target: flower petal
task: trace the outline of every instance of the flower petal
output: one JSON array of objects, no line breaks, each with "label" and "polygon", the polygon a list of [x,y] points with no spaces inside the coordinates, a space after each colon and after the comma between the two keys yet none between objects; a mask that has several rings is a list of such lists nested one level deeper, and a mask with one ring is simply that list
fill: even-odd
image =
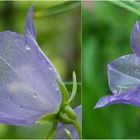
[{"label": "flower petal", "polygon": [[[56,138],[59,139],[67,139],[67,138],[66,134],[64,130],[65,128],[69,130],[72,135],[73,140],[74,139],[78,139],[79,137],[77,132],[72,124],[59,124],[59,125],[56,132]],[[76,115],[77,113],[78,120],[80,123],[81,125],[82,123],[82,113],[81,115],[82,111],[82,106],[81,105],[75,108]]]},{"label": "flower petal", "polygon": [[33,4],[29,10],[28,10],[26,18],[25,30],[25,34],[28,36],[35,38],[36,38],[36,35],[34,26],[33,22],[32,15],[34,9],[34,5]]},{"label": "flower petal", "polygon": [[134,54],[130,55],[126,55],[119,58],[112,62],[108,65],[108,74],[109,84],[110,90],[111,90],[113,94],[121,94],[125,92],[130,90],[135,89],[140,85],[140,57],[138,57]]},{"label": "flower petal", "polygon": [[140,85],[137,89],[128,91],[128,92],[123,93],[125,94],[119,94],[107,96],[102,97],[97,103],[94,108],[94,109],[99,108],[112,104],[119,104],[121,103],[126,104],[130,104],[135,106],[139,106],[140,108]]},{"label": "flower petal", "polygon": [[135,25],[131,34],[130,42],[131,46],[131,48],[133,51],[137,56],[140,56],[140,21],[137,21]]},{"label": "flower petal", "polygon": [[[32,124],[42,115],[53,112],[56,112],[58,108],[61,103],[61,96],[59,88],[57,84],[56,79],[61,79],[55,68],[47,57],[43,54],[34,38],[26,35],[24,36],[18,34],[14,32],[6,31],[0,33],[0,114],[7,114],[3,117],[0,115],[0,122],[15,125],[28,125]],[[28,27],[28,31],[26,30],[27,34],[31,33],[30,35],[33,35],[29,28],[34,27],[30,25]],[[32,7],[30,12],[30,9],[28,13],[32,12]]]}]

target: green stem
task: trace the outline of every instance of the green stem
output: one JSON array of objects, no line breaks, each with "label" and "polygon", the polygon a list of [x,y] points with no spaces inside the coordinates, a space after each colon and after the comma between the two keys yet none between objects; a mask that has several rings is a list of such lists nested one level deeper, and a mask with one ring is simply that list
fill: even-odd
[{"label": "green stem", "polygon": [[76,94],[77,89],[77,85],[76,76],[75,72],[73,72],[73,84],[72,93],[68,101],[70,103],[74,98]]},{"label": "green stem", "polygon": [[68,139],[72,140],[72,136],[69,130],[68,129],[64,129],[64,130],[66,134]]},{"label": "green stem", "polygon": [[[66,86],[67,85],[70,86],[68,85],[73,85],[73,82],[64,82]],[[82,82],[76,82],[77,86],[81,86],[82,84]]]},{"label": "green stem", "polygon": [[140,16],[140,10],[139,12],[140,8],[140,3],[136,1],[132,1],[128,0],[128,1],[119,0],[115,1],[115,0],[114,1],[112,0],[107,1],[110,2],[119,6],[133,12]]},{"label": "green stem", "polygon": [[76,119],[74,122],[73,120],[73,124],[78,133],[80,139],[82,139],[82,131],[80,125],[80,124]]},{"label": "green stem", "polygon": [[75,8],[80,7],[80,1],[69,1],[65,2],[61,3],[63,4],[59,4],[49,8],[44,11],[38,11],[34,13],[34,17],[37,18],[48,17],[58,15],[69,11]]},{"label": "green stem", "polygon": [[51,139],[52,137],[55,133],[57,127],[58,121],[56,119],[54,122],[53,120],[53,125],[50,130],[46,137],[46,139]]}]

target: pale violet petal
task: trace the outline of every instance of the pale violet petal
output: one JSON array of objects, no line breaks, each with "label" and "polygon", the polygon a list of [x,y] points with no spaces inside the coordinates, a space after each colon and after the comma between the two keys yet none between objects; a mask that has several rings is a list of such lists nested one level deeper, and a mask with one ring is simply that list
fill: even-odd
[{"label": "pale violet petal", "polygon": [[32,13],[33,15],[34,6],[33,4],[29,10],[28,10],[26,18],[25,31],[25,33],[26,35],[31,37],[35,39],[36,37],[35,28],[34,27]]},{"label": "pale violet petal", "polygon": [[119,58],[111,62],[108,66],[108,74],[109,84],[110,90],[111,90],[113,94],[121,94],[127,91],[134,89],[138,87],[140,83],[140,58],[135,55],[136,54],[132,54],[130,55],[126,55]]},{"label": "pale violet petal", "polygon": [[[55,68],[51,62],[40,49],[36,41],[33,37],[35,34],[28,28],[33,28],[33,23],[29,24],[25,36],[9,31],[1,32],[0,35],[0,123],[5,123],[13,125],[30,125],[34,123],[39,117],[45,114],[56,112],[61,103],[61,95],[56,81],[57,79],[61,80],[59,75]],[[33,10],[32,6],[27,15],[27,19],[31,18],[31,14]],[[29,36],[29,32],[31,33]]]},{"label": "pale violet petal", "polygon": [[131,90],[130,90],[122,94],[118,94],[106,96],[102,97],[96,104],[94,108],[94,109],[104,107],[111,104],[129,104],[131,105],[140,107],[140,86],[135,89]]},{"label": "pale violet petal", "polygon": [[140,21],[137,21],[135,25],[131,34],[130,42],[131,46],[131,48],[133,51],[137,56],[140,56]]}]

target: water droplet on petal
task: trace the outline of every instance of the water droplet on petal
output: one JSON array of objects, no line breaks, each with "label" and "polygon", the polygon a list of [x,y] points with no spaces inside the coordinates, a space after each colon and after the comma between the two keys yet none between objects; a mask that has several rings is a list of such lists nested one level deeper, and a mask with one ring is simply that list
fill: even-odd
[{"label": "water droplet on petal", "polygon": [[51,67],[47,68],[51,71],[53,68]]},{"label": "water droplet on petal", "polygon": [[59,91],[59,87],[55,87],[57,88],[54,90]]},{"label": "water droplet on petal", "polygon": [[36,99],[37,98],[37,94],[35,92],[33,95],[33,99]]},{"label": "water droplet on petal", "polygon": [[135,72],[136,75],[140,74],[140,73],[139,69],[136,69]]},{"label": "water droplet on petal", "polygon": [[20,105],[20,109],[22,110],[23,109],[23,105]]},{"label": "water droplet on petal", "polygon": [[119,92],[117,90],[113,90],[113,93],[116,94]]},{"label": "water droplet on petal", "polygon": [[28,52],[31,48],[28,43],[27,45],[26,43],[25,48]]}]

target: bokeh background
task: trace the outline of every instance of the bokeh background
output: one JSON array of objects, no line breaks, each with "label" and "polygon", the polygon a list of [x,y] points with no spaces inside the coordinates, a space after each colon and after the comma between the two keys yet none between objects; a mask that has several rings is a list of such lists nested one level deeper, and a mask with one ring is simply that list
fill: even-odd
[{"label": "bokeh background", "polygon": [[[34,18],[34,21],[37,35],[37,39],[38,43],[43,51],[49,58],[55,66],[63,80],[67,83],[70,83],[66,85],[71,92],[72,84],[72,73],[74,69],[77,76],[77,81],[80,82],[81,80],[81,23],[81,9],[79,5],[78,7],[71,10],[67,12],[53,16],[41,18],[39,17]],[[46,11],[50,7],[63,3],[65,1],[46,1],[42,2],[36,1],[19,1],[21,2],[15,1],[0,1],[0,32],[7,30],[14,31],[21,34],[24,34],[24,29],[26,14],[30,6],[34,3],[35,5],[35,12],[40,11]],[[0,138],[12,138],[16,139],[25,138],[44,138],[51,124],[38,125],[26,127],[22,127],[0,124]],[[80,101],[81,86],[79,82],[78,87],[78,91],[75,99],[72,104],[73,107],[79,105],[81,100]]]},{"label": "bokeh background", "polygon": [[128,105],[121,104],[115,105],[111,105],[100,109],[92,110],[98,100],[103,96],[112,94],[111,93],[108,86],[107,75],[107,64],[111,61],[121,56],[132,53],[130,49],[130,35],[133,28],[135,24],[136,20],[140,19],[140,17],[130,11],[118,6],[106,1],[105,2],[101,1],[97,1],[91,2],[87,1],[82,3],[82,25],[83,41],[82,50],[83,62],[82,60],[83,66],[83,87],[82,93],[83,115],[83,138],[110,138],[114,139],[116,138],[121,139],[125,138],[129,139],[140,138],[140,108]]}]

